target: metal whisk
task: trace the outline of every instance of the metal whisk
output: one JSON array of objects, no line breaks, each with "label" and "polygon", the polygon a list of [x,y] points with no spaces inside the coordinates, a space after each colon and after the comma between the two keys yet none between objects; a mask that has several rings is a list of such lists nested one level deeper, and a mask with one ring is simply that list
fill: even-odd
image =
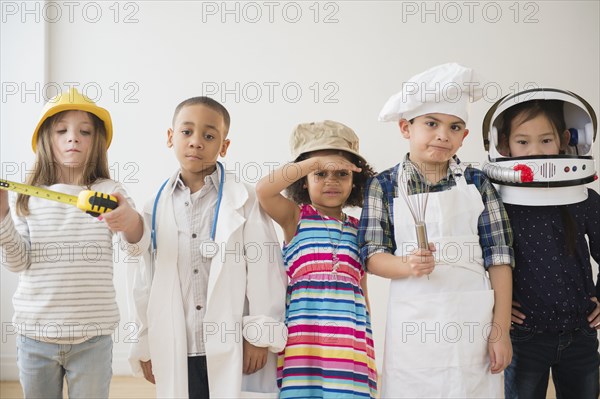
[{"label": "metal whisk", "polygon": [[429,249],[425,218],[429,191],[429,185],[421,180],[420,182],[412,182],[415,194],[409,194],[409,186],[411,182],[405,170],[403,170],[399,180],[399,191],[406,203],[415,223],[415,228],[418,246],[420,249]]}]

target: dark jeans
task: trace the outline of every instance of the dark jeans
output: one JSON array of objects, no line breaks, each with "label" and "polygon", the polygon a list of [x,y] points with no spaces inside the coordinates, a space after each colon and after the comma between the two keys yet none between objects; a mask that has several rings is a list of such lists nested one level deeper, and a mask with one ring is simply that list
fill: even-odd
[{"label": "dark jeans", "polygon": [[195,356],[191,357],[188,357],[188,381],[189,399],[209,399],[209,387],[207,370],[206,357],[204,356]]},{"label": "dark jeans", "polygon": [[506,399],[544,399],[546,395],[550,370],[552,370],[552,376],[558,399],[598,399],[600,392],[600,377],[599,373],[600,361],[599,346],[596,329],[584,328],[558,333],[537,332],[520,328],[510,332],[513,349],[513,355],[512,362],[505,371],[505,393]]}]

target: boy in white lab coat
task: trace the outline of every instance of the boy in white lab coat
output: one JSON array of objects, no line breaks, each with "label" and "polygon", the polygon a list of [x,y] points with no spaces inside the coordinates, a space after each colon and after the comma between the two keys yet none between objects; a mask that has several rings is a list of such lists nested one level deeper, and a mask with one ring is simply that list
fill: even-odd
[{"label": "boy in white lab coat", "polygon": [[[512,353],[509,336],[511,303],[512,234],[503,205],[491,183],[481,171],[460,163],[455,155],[468,133],[466,126],[469,103],[481,97],[481,86],[472,70],[456,64],[445,64],[430,69],[410,79],[402,91],[389,99],[379,116],[381,121],[397,121],[403,137],[409,140],[410,151],[399,164],[379,174],[368,183],[359,228],[359,242],[361,257],[369,272],[391,279],[382,381],[382,397],[434,398],[439,397],[503,397],[503,387],[500,373],[510,362]],[[426,209],[424,218],[429,238],[419,249],[412,211],[419,212],[402,197],[403,192]]]},{"label": "boy in white lab coat", "polygon": [[130,356],[133,370],[155,384],[157,397],[188,398],[236,398],[250,392],[276,395],[276,353],[284,348],[287,334],[284,321],[286,279],[278,243],[271,221],[260,208],[253,189],[225,171],[216,158],[225,156],[231,141],[227,137],[230,120],[227,110],[215,100],[205,97],[195,97],[184,101],[175,109],[172,128],[168,130],[168,147],[173,148],[181,166],[144,207],[144,216],[148,226],[152,226],[152,243],[136,273],[134,291],[138,335]]}]

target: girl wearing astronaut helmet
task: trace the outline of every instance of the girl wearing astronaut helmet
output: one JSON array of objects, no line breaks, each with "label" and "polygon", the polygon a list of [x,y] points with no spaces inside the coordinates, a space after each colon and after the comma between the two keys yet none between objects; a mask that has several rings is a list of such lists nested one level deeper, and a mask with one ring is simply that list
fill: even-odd
[{"label": "girl wearing astronaut helmet", "polygon": [[[555,89],[540,88],[528,90],[504,97],[490,108],[484,119],[483,125],[484,145],[489,154],[490,163],[486,164],[483,169],[496,185],[505,203],[525,205],[557,205],[581,202],[587,198],[586,184],[597,180],[592,153],[593,144],[596,137],[597,121],[595,112],[585,100],[572,92]],[[544,137],[536,137],[537,143],[532,142],[533,137],[521,136],[519,132],[511,129],[518,121],[522,131],[535,120],[547,124]],[[537,146],[544,143],[544,149]]]},{"label": "girl wearing astronaut helmet", "polygon": [[600,263],[600,194],[584,185],[597,179],[591,152],[596,129],[595,114],[587,102],[573,93],[552,89],[537,89],[523,92],[501,100],[490,109],[484,121],[484,142],[489,150],[491,163],[484,167],[494,182],[498,184],[513,231],[515,260],[513,275],[513,299],[511,340],[513,349],[512,361],[505,371],[505,398],[545,398],[550,369],[558,397],[597,398],[600,392],[598,341],[596,330],[600,329],[600,280],[594,285],[591,258]]}]

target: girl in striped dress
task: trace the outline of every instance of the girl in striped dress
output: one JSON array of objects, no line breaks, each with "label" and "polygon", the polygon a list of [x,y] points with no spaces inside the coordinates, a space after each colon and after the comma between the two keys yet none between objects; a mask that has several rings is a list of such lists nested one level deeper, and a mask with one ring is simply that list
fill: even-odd
[{"label": "girl in striped dress", "polygon": [[110,113],[73,89],[49,100],[33,133],[32,146],[36,156],[36,164],[26,183],[73,195],[85,189],[111,194],[117,198],[119,207],[100,218],[95,218],[70,205],[19,194],[9,207],[7,191],[0,190],[0,256],[3,268],[19,274],[19,282],[13,298],[14,311],[12,328],[17,332],[17,360],[21,384],[25,398],[63,398],[63,379],[67,381],[69,398],[107,398],[112,374],[112,334],[120,321],[113,282],[113,233],[119,231],[124,241],[140,244],[127,246],[131,255],[149,243],[149,238],[145,235],[146,244],[140,242],[144,234],[143,222],[120,184],[110,179],[106,151],[113,137]]},{"label": "girl in striped dress", "polygon": [[[367,295],[366,275],[360,263],[357,240],[358,220],[343,213],[344,206],[361,206],[365,181],[374,174],[372,169],[358,152],[358,138],[350,128],[338,122],[326,121],[298,125],[291,138],[292,155],[296,161],[276,170],[259,181],[256,188],[259,201],[264,209],[282,228],[285,240],[283,253],[289,281],[286,312],[288,339],[286,347],[279,357],[278,370],[279,374],[280,398],[375,398],[377,390],[377,378]],[[289,199],[280,193],[286,189]]]}]

